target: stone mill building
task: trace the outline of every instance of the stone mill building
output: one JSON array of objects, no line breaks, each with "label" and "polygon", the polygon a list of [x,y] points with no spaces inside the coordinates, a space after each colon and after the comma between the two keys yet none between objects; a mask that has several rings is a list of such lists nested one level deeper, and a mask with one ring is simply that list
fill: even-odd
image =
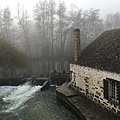
[{"label": "stone mill building", "polygon": [[80,52],[80,31],[79,29],[75,29],[74,34],[74,58],[71,63],[70,66],[70,70],[72,73],[72,78],[71,82],[74,89],[76,89],[89,98],[103,107],[107,108],[107,109],[116,113],[120,114],[120,29],[118,29],[106,31],[100,35],[100,36],[84,49]]}]

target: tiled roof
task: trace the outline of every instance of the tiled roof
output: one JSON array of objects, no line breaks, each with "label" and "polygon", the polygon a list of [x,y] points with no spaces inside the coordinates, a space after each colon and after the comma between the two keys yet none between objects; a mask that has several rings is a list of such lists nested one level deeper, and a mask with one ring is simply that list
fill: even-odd
[{"label": "tiled roof", "polygon": [[79,64],[80,64],[80,65],[89,67],[98,69],[103,70],[119,73],[120,73],[120,29],[116,29],[112,30],[106,31],[102,34],[94,41],[84,49],[80,52],[80,56],[78,62],[75,63]]}]

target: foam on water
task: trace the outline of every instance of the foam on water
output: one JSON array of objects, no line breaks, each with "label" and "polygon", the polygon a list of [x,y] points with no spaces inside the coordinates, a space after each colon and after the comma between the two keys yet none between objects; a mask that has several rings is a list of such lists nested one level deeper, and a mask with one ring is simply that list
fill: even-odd
[{"label": "foam on water", "polygon": [[[27,84],[29,83],[25,84],[21,86],[16,87],[8,86],[8,89],[5,89],[7,90],[3,92],[4,91],[0,91],[4,93],[2,95],[2,97],[4,94],[4,97],[3,97],[2,98],[5,103],[9,103],[5,106],[5,110],[2,111],[5,112],[10,112],[20,107],[24,107],[21,105],[25,105],[23,104],[32,97],[33,97],[34,93],[39,90],[40,90],[41,86],[32,86]],[[11,90],[11,94],[10,92]]]},{"label": "foam on water", "polygon": [[18,88],[15,86],[0,86],[0,98],[3,97],[7,96],[9,94]]}]

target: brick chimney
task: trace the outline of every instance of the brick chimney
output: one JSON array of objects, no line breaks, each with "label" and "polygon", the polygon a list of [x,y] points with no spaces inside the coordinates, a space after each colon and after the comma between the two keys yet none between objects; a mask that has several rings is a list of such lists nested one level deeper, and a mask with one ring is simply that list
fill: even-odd
[{"label": "brick chimney", "polygon": [[75,29],[74,32],[74,60],[77,61],[78,61],[78,60],[80,53],[80,30],[79,29]]}]

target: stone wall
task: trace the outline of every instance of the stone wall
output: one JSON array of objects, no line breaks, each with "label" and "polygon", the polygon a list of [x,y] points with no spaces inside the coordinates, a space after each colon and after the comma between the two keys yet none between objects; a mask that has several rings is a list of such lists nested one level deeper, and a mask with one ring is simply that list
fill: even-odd
[{"label": "stone wall", "polygon": [[104,98],[104,93],[103,80],[107,78],[115,79],[116,80],[120,81],[120,74],[113,73],[105,71],[103,71],[87,67],[82,66],[75,64],[70,64],[70,71],[72,71],[72,87],[73,87],[88,97],[95,102],[99,104],[103,107],[107,108],[107,109],[119,114],[120,112],[120,106],[118,104],[111,102],[108,100]]}]

